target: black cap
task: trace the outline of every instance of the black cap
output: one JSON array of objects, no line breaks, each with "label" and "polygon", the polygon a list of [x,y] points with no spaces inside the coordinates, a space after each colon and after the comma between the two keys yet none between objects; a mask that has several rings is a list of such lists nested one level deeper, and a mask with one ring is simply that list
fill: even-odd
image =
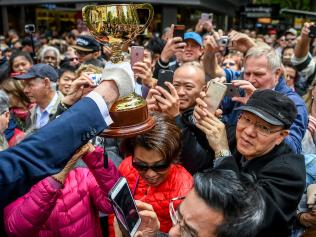
[{"label": "black cap", "polygon": [[72,46],[74,48],[80,51],[89,52],[93,52],[98,51],[102,48],[101,47],[98,41],[96,41],[93,37],[89,36],[82,35],[84,36],[78,36],[76,40],[76,45]]},{"label": "black cap", "polygon": [[35,64],[29,69],[27,73],[16,76],[14,78],[21,80],[24,80],[36,78],[40,78],[44,79],[46,77],[50,79],[50,81],[55,82],[56,82],[58,78],[58,74],[56,70],[51,66],[47,64]]},{"label": "black cap", "polygon": [[297,111],[296,106],[293,101],[283,94],[269,89],[263,90],[256,90],[245,105],[238,108],[237,109],[250,112],[256,115],[270,124],[275,125],[283,125],[287,130],[291,126],[297,115]]}]

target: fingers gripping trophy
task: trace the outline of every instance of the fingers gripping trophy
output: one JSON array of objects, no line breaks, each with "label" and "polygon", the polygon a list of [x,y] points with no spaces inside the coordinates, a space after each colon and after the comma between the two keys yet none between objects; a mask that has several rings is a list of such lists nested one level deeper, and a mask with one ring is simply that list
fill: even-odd
[{"label": "fingers gripping trophy", "polygon": [[[116,4],[114,5],[91,5],[85,6],[82,10],[83,19],[91,34],[100,42],[108,44],[112,51],[111,62],[106,65],[102,75],[102,80],[114,80],[116,83],[120,92],[120,98],[114,103],[110,109],[110,113],[113,123],[101,135],[108,137],[122,137],[133,136],[148,131],[154,126],[154,122],[148,113],[146,101],[128,88],[127,83],[135,83],[133,73],[129,62],[124,62],[124,56],[122,50],[122,46],[132,41],[136,36],[144,31],[153,19],[153,7],[149,4]],[[147,10],[148,14],[147,21],[143,26],[139,24],[138,10]]]}]

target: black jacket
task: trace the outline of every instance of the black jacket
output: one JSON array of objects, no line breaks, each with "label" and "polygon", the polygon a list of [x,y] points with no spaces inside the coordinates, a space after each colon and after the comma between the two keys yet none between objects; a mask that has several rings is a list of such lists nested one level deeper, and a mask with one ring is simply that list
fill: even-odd
[{"label": "black jacket", "polygon": [[[283,142],[267,154],[263,156],[255,158],[249,161],[243,166],[241,164],[242,155],[236,150],[235,140],[233,138],[230,143],[233,156],[225,158],[217,164],[215,168],[235,170],[233,171],[248,173],[254,176],[265,201],[266,207],[265,215],[261,230],[256,236],[259,237],[285,237],[289,236],[292,225],[295,219],[297,207],[303,193],[305,186],[305,167],[304,156],[296,154]],[[229,134],[234,136],[234,132]]]},{"label": "black jacket", "polygon": [[176,117],[176,122],[177,126],[181,128],[182,134],[182,148],[180,156],[180,162],[193,176],[196,172],[200,172],[213,166],[214,153],[212,149],[209,147],[208,142],[206,138],[204,133],[195,126],[192,120],[193,113],[193,109],[189,109],[181,114],[180,116]]}]

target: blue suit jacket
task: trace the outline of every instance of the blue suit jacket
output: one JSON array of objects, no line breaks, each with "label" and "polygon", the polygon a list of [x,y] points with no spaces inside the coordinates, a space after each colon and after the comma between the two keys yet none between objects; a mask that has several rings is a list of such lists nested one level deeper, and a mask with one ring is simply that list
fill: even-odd
[{"label": "blue suit jacket", "polygon": [[76,150],[102,131],[107,126],[95,102],[89,98],[84,98],[77,103],[59,117],[45,126],[13,148],[0,152],[0,205],[1,211],[0,216],[1,218],[4,206],[27,192],[37,182],[45,177],[56,173],[60,171]]}]

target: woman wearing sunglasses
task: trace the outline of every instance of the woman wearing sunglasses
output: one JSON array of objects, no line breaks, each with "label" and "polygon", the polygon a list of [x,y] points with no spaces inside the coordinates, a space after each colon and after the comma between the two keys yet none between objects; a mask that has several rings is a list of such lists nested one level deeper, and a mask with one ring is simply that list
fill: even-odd
[{"label": "woman wearing sunglasses", "polygon": [[[153,114],[156,124],[153,129],[146,133],[124,141],[125,147],[132,155],[124,159],[119,168],[122,175],[126,178],[135,199],[151,204],[157,214],[160,224],[160,231],[167,233],[172,226],[172,221],[169,214],[169,203],[172,198],[180,196],[185,196],[193,186],[193,180],[191,175],[180,165],[176,163],[181,147],[181,134],[180,129],[176,126],[172,120],[168,119],[165,115],[159,114]],[[179,200],[176,204],[177,206],[180,202]]]}]

